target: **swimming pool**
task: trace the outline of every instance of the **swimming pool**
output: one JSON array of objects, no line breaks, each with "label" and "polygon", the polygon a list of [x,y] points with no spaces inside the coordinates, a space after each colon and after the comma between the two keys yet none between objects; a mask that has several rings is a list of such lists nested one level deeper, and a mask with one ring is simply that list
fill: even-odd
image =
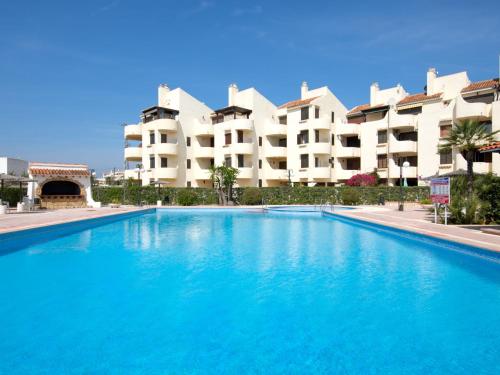
[{"label": "swimming pool", "polygon": [[119,374],[294,373],[436,373],[487,374],[500,373],[500,263],[446,249],[446,244],[333,218],[326,218],[317,213],[298,215],[275,214],[249,210],[210,210],[157,210],[72,232],[46,234],[40,243],[28,242],[33,235],[14,241],[26,247],[0,255],[0,374],[115,373]]}]

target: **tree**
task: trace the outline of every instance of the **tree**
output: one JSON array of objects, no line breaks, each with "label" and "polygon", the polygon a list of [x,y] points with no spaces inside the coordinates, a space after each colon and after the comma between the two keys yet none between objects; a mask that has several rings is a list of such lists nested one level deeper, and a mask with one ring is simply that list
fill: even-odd
[{"label": "tree", "polygon": [[495,140],[495,135],[500,131],[490,132],[484,123],[481,123],[475,120],[465,120],[454,124],[448,136],[444,139],[444,143],[439,145],[438,148],[439,153],[451,152],[454,148],[463,156],[467,163],[467,200],[471,203],[473,192],[473,168],[474,158],[476,153],[480,147]]},{"label": "tree", "polygon": [[236,181],[239,171],[235,168],[222,165],[220,166],[210,166],[209,171],[213,186],[218,192],[219,204],[226,205],[230,199],[232,195],[232,188]]}]

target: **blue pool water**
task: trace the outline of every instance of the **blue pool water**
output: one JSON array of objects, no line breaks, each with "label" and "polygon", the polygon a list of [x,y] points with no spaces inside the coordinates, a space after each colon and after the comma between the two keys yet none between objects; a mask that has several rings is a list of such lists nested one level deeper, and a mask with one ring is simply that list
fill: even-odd
[{"label": "blue pool water", "polygon": [[482,258],[451,251],[444,246],[313,214],[292,215],[252,213],[245,211],[164,210],[102,225],[4,254],[0,258],[0,374],[239,374],[254,373],[277,374],[500,374],[500,264]]}]

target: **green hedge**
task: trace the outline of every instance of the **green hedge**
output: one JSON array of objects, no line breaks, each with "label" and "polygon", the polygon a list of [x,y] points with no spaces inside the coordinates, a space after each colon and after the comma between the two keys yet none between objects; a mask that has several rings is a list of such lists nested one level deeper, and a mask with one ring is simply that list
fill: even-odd
[{"label": "green hedge", "polygon": [[[319,204],[327,202],[334,204],[343,204],[342,198],[351,197],[356,194],[359,198],[359,204],[377,204],[381,196],[387,201],[399,201],[400,187],[353,187],[343,186],[341,187],[278,187],[258,188],[263,203],[267,205],[292,204]],[[214,189],[200,188],[174,188],[168,187],[160,188],[160,194],[157,188],[148,186],[142,188],[136,185],[125,186],[125,193],[121,186],[111,187],[102,187],[94,188],[93,195],[95,200],[107,204],[112,203],[137,204],[141,202],[145,204],[155,204],[160,198],[164,204],[201,204],[205,205],[217,204],[217,194]],[[429,198],[429,187],[408,187],[404,189],[406,201],[416,201]],[[250,192],[244,194],[247,189],[254,195],[257,188],[234,188],[234,200],[239,204],[260,202],[261,199],[249,199]],[[190,199],[185,199],[185,193],[179,193],[189,190]],[[353,202],[345,202],[349,204]]]},{"label": "green hedge", "polygon": [[[15,207],[19,201],[20,195],[19,187],[4,187],[3,192],[3,194],[0,190],[0,200],[5,201],[9,202],[10,207]],[[27,189],[23,187],[23,195],[24,197],[27,193]]]}]

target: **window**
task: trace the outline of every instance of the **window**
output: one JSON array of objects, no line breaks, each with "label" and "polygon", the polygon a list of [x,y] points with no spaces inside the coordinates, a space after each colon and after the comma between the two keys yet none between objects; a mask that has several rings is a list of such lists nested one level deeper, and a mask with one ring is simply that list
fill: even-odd
[{"label": "window", "polygon": [[305,144],[309,143],[309,141],[308,137],[309,133],[308,130],[302,130],[297,136],[297,144]]},{"label": "window", "polygon": [[381,169],[382,168],[387,168],[387,155],[385,154],[383,155],[377,155],[377,168]]},{"label": "window", "polygon": [[212,167],[215,165],[213,157],[211,160],[210,158],[210,166],[212,166]]},{"label": "window", "polygon": [[319,164],[319,158],[317,157],[315,157],[315,167],[319,167],[320,165],[319,166],[320,162]]},{"label": "window", "polygon": [[214,137],[211,137],[210,140],[210,147],[214,147]]},{"label": "window", "polygon": [[331,123],[334,123],[335,119],[335,113],[333,112],[331,112]]},{"label": "window", "polygon": [[191,181],[187,181],[187,187],[191,187]]},{"label": "window", "polygon": [[285,161],[279,161],[278,164],[278,169],[282,170],[286,170],[287,168],[287,162]]},{"label": "window", "polygon": [[149,161],[150,159],[150,167],[151,169],[155,168],[155,158],[154,156],[150,156]]},{"label": "window", "polygon": [[260,158],[258,162],[259,169],[262,169],[262,161]]},{"label": "window", "polygon": [[191,169],[191,159],[187,159],[187,169]]},{"label": "window", "polygon": [[225,159],[225,166],[230,167],[232,166],[232,161],[230,156],[226,156]]},{"label": "window", "polygon": [[161,168],[167,168],[168,166],[168,159],[164,157],[162,157],[160,158]]},{"label": "window", "polygon": [[319,141],[319,130],[315,130],[315,142],[318,143]]},{"label": "window", "polygon": [[260,178],[258,181],[258,186],[261,187],[262,187],[262,181]]},{"label": "window", "polygon": [[225,136],[225,145],[230,145],[231,143],[231,133],[229,132],[230,133],[226,133]]},{"label": "window", "polygon": [[440,138],[445,138],[449,136],[451,132],[452,126],[453,125],[442,125],[444,126],[440,126]]},{"label": "window", "polygon": [[333,133],[331,136],[331,145],[335,145],[335,137]]},{"label": "window", "polygon": [[387,143],[387,131],[385,130],[381,130],[383,131],[378,131],[378,135],[377,133],[378,139],[378,144],[383,144]]},{"label": "window", "polygon": [[262,137],[259,136],[258,138],[258,142],[259,146],[262,146]]},{"label": "window", "polygon": [[346,147],[360,147],[360,141],[358,137],[354,136],[355,137],[347,137],[346,140]]},{"label": "window", "polygon": [[166,133],[162,133],[160,134],[161,138],[160,140],[161,142],[162,143],[167,143],[167,135]]},{"label": "window", "polygon": [[237,155],[238,164],[238,168],[240,168],[244,167],[244,155],[240,154]]},{"label": "window", "polygon": [[237,130],[237,142],[239,143],[243,143],[243,131],[241,130]]},{"label": "window", "polygon": [[452,164],[452,152],[450,151],[448,152],[446,152],[440,153],[440,163],[441,165]]},{"label": "window", "polygon": [[149,137],[150,141],[151,146],[153,144],[155,144],[155,136],[154,131],[150,131]]},{"label": "window", "polygon": [[318,119],[319,117],[320,112],[320,108],[319,107],[315,107],[315,118]]},{"label": "window", "polygon": [[301,110],[301,121],[307,120],[309,117],[309,107],[302,107]]},{"label": "window", "polygon": [[474,162],[482,162],[491,163],[492,161],[492,153],[490,152],[485,153],[475,152],[474,158]]},{"label": "window", "polygon": [[287,147],[287,139],[285,138],[281,138],[280,140],[279,138],[278,145],[280,147]]},{"label": "window", "polygon": [[358,158],[354,158],[350,159],[347,159],[346,164],[347,170],[359,170],[360,168],[360,159]]},{"label": "window", "polygon": [[283,116],[279,116],[278,121],[279,119],[279,124],[286,125],[287,125],[287,116],[285,115]]},{"label": "window", "polygon": [[418,132],[402,132],[404,133],[399,133],[398,137],[396,138],[400,141],[417,141],[418,136],[417,133]]},{"label": "window", "polygon": [[309,166],[309,159],[308,154],[301,154],[300,157],[301,164],[301,168],[308,168]]},{"label": "window", "polygon": [[191,145],[191,137],[187,137],[186,139],[186,143],[187,147],[190,147]]}]

